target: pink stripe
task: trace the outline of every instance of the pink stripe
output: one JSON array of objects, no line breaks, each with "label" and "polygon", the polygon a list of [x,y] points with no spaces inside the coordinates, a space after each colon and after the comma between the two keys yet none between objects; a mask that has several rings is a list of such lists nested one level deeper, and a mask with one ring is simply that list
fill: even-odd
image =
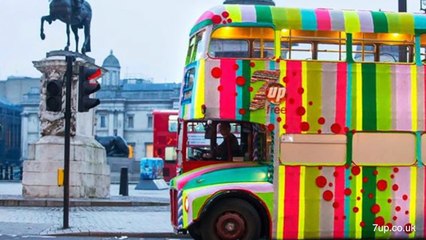
[{"label": "pink stripe", "polygon": [[404,66],[400,65],[396,67],[396,101],[397,105],[396,114],[397,115],[396,124],[397,130],[411,130],[411,85],[410,66]]},{"label": "pink stripe", "polygon": [[285,168],[285,183],[284,216],[284,239],[298,239],[298,232],[299,210],[299,202],[300,180],[300,167],[294,167],[290,166]]},{"label": "pink stripe", "polygon": [[[423,224],[423,237],[426,236],[426,167],[423,167],[424,175],[424,193],[423,197],[424,205],[423,203],[424,208],[422,209],[417,209],[417,211],[422,211],[423,217],[424,215]],[[420,233],[419,235],[421,235]]]},{"label": "pink stripe", "polygon": [[302,79],[301,72],[302,65],[300,61],[287,61],[287,70],[286,74],[288,82],[287,83],[287,90],[286,117],[287,133],[301,133],[301,116],[297,114],[297,108],[302,106],[302,94],[298,93],[298,89],[302,87]]},{"label": "pink stripe", "polygon": [[190,172],[186,175],[185,176],[180,178],[178,176],[177,189],[180,190],[185,186],[187,182],[196,177],[206,173],[222,169],[231,168],[236,168],[240,167],[251,166],[255,164],[253,163],[226,163],[222,164],[216,164],[196,169],[195,171]]},{"label": "pink stripe", "polygon": [[[405,213],[410,210],[410,199],[417,196],[410,195],[410,179],[411,171],[410,167],[397,167],[393,169],[398,169],[397,173],[396,171],[392,172],[394,179],[393,186],[398,186],[398,189],[396,191],[392,190],[394,194],[394,205],[395,209],[394,213],[397,218],[394,225],[396,226],[400,226],[404,227],[410,221],[409,218],[410,214],[416,214],[411,212]],[[408,235],[404,231],[400,232],[395,231],[394,237],[405,237]],[[395,211],[398,206],[400,207],[400,211]],[[405,201],[404,199],[404,194],[408,197]]]},{"label": "pink stripe", "polygon": [[345,215],[344,210],[345,210],[344,203],[344,198],[345,198],[343,189],[345,188],[345,167],[336,167],[335,170],[334,174],[335,178],[335,187],[334,191],[336,196],[335,197],[336,201],[334,202],[336,203],[334,217],[334,238],[339,239],[343,239],[344,237],[344,220],[345,222],[344,215]]},{"label": "pink stripe", "polygon": [[323,9],[315,9],[316,16],[317,22],[317,29],[320,30],[324,30],[328,31],[331,30],[331,19],[329,10]]},{"label": "pink stripe", "polygon": [[[425,117],[424,115],[425,122],[424,129],[426,129],[426,68],[425,66],[423,70],[424,72],[424,80],[423,78],[424,82],[424,101],[425,111],[424,109]],[[420,126],[417,127],[420,129]],[[425,183],[426,185],[426,182]],[[425,187],[426,189],[426,186]],[[426,225],[426,222],[425,223]],[[425,228],[426,230],[426,227]]]},{"label": "pink stripe", "polygon": [[345,63],[338,63],[337,66],[337,74],[336,105],[336,115],[335,122],[341,126],[346,126],[346,94],[347,84],[346,86],[347,80],[347,64]]},{"label": "pink stripe", "polygon": [[230,60],[221,60],[221,71],[222,73],[220,81],[220,85],[222,88],[220,92],[220,117],[227,119],[235,119],[236,117],[236,72],[234,68],[235,60]]},{"label": "pink stripe", "polygon": [[205,12],[203,15],[202,14],[196,22],[196,24],[197,24],[203,21],[208,19],[212,19],[212,18],[214,15],[214,13],[210,11]]}]

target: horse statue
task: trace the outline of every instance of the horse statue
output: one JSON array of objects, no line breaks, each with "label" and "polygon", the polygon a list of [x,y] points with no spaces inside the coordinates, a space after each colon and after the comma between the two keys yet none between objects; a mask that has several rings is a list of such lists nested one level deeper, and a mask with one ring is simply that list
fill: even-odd
[{"label": "horse statue", "polygon": [[41,17],[41,27],[40,36],[43,41],[46,37],[44,33],[44,21],[46,21],[50,24],[54,21],[58,19],[66,24],[67,44],[64,50],[69,52],[70,40],[70,26],[74,34],[76,43],[76,52],[78,52],[78,41],[79,43],[78,29],[84,28],[84,34],[85,36],[83,45],[81,51],[84,54],[91,51],[90,36],[90,29],[92,14],[92,10],[90,4],[84,0],[51,0],[49,5],[50,9],[49,15]]}]

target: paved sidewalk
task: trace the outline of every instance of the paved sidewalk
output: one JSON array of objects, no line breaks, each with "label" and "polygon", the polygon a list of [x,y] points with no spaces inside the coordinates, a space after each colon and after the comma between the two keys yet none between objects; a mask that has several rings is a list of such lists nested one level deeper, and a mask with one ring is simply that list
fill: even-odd
[{"label": "paved sidewalk", "polygon": [[[110,193],[110,199],[70,199],[70,206],[148,206],[162,206],[169,205],[169,193],[168,189],[162,190],[135,190],[136,184],[129,184],[129,196],[119,196],[119,184],[111,184]],[[0,182],[0,206],[23,206],[46,207],[58,207],[63,206],[63,198],[24,198],[22,195],[22,184],[19,182]]]},{"label": "paved sidewalk", "polygon": [[[62,199],[26,199],[21,196],[22,186],[20,182],[0,182],[0,234],[7,235],[29,236],[33,235],[80,236],[105,236],[112,237],[116,236],[139,237],[156,237],[165,238],[178,237],[174,234],[170,223],[169,200],[168,190],[135,190],[135,184],[129,184],[129,196],[119,196],[119,185],[111,184],[111,199],[85,199],[71,200],[76,206],[70,208],[69,221],[70,229],[62,229],[63,217]],[[47,204],[42,204],[38,201],[43,201]],[[59,207],[54,205],[60,203]]]}]

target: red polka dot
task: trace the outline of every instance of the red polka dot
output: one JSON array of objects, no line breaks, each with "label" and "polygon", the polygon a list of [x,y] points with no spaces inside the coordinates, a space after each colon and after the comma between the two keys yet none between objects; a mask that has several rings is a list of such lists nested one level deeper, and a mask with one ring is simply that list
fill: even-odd
[{"label": "red polka dot", "polygon": [[234,64],[233,68],[234,70],[238,70],[239,69],[239,65],[238,64]]},{"label": "red polka dot", "polygon": [[361,197],[358,196],[357,199],[359,202],[361,199]]},{"label": "red polka dot", "polygon": [[406,201],[408,198],[408,196],[404,194],[402,197],[402,199]]},{"label": "red polka dot", "polygon": [[271,131],[273,131],[275,127],[273,124],[269,124],[268,126],[268,130]]},{"label": "red polka dot", "polygon": [[360,225],[362,228],[365,227],[365,223],[366,222],[362,221],[361,220]]},{"label": "red polka dot", "polygon": [[360,192],[363,193],[364,193],[364,189],[360,189]]},{"label": "red polka dot", "polygon": [[221,69],[218,67],[214,67],[211,71],[211,75],[215,78],[220,78],[221,76]]},{"label": "red polka dot", "polygon": [[393,172],[397,173],[399,170],[396,166],[393,170]]},{"label": "red polka dot", "polygon": [[395,183],[392,187],[393,191],[397,191],[399,188],[400,187],[396,184]]},{"label": "red polka dot", "polygon": [[361,170],[359,166],[353,166],[351,170],[351,173],[356,176],[357,175],[359,175]]},{"label": "red polka dot", "polygon": [[346,169],[349,169],[350,168],[350,164],[345,163],[347,164],[344,165]]},{"label": "red polka dot", "polygon": [[321,134],[322,132],[322,130],[320,129],[316,131],[318,132],[316,133]]},{"label": "red polka dot", "polygon": [[305,108],[302,106],[301,106],[297,108],[296,111],[299,116],[303,116],[306,112]]},{"label": "red polka dot", "polygon": [[331,181],[329,184],[329,187],[333,187],[333,183]]},{"label": "red polka dot", "polygon": [[219,15],[214,15],[212,18],[213,25],[214,24],[218,24],[222,21],[222,17]]},{"label": "red polka dot", "polygon": [[401,207],[400,206],[396,206],[395,209],[398,213],[401,209]]},{"label": "red polka dot", "polygon": [[312,106],[313,104],[312,100],[311,102],[310,100],[308,103],[309,106]]},{"label": "red polka dot", "polygon": [[351,180],[352,180],[352,176],[349,176],[348,179]]},{"label": "red polka dot", "polygon": [[303,94],[304,92],[304,88],[298,88],[297,92],[300,94]]},{"label": "red polka dot", "polygon": [[249,87],[248,90],[250,92],[254,91],[253,90],[253,87]]},{"label": "red polka dot", "polygon": [[275,63],[278,63],[282,60],[279,58],[278,57],[275,61],[277,62]]},{"label": "red polka dot", "polygon": [[374,176],[377,176],[378,175],[378,171],[376,170],[374,170],[373,173]]},{"label": "red polka dot", "polygon": [[371,212],[374,214],[378,214],[376,213],[380,212],[380,206],[378,204],[374,204],[371,208]]},{"label": "red polka dot", "polygon": [[377,184],[377,189],[380,191],[385,191],[387,187],[387,182],[384,180],[382,179],[378,181]]},{"label": "red polka dot", "polygon": [[238,96],[238,92],[235,92],[235,96]]},{"label": "red polka dot", "polygon": [[341,131],[341,126],[339,124],[335,123],[333,125],[332,123],[331,130],[332,132],[336,134],[340,133]]},{"label": "red polka dot", "polygon": [[321,125],[325,124],[325,118],[324,117],[320,117],[318,120],[318,123]]},{"label": "red polka dot", "polygon": [[363,180],[364,183],[367,183],[369,179],[367,178],[369,177],[364,177]]},{"label": "red polka dot", "polygon": [[222,12],[222,16],[225,18],[228,18],[229,17],[229,13],[227,11],[223,11],[225,12]]},{"label": "red polka dot", "polygon": [[392,201],[392,199],[390,198],[386,201],[389,203],[393,202]]},{"label": "red polka dot", "polygon": [[409,213],[408,209],[406,212],[405,210],[405,214],[408,215]]},{"label": "red polka dot", "polygon": [[339,203],[338,202],[334,202],[332,206],[334,207],[332,208],[338,208],[339,207]]},{"label": "red polka dot", "polygon": [[232,23],[232,19],[227,19],[227,23]]},{"label": "red polka dot", "polygon": [[239,114],[244,115],[246,114],[246,110],[242,108],[240,109],[239,110]]},{"label": "red polka dot", "polygon": [[246,81],[244,77],[242,76],[240,76],[236,78],[236,81],[237,85],[242,86],[246,83]]},{"label": "red polka dot", "polygon": [[227,20],[223,20],[222,23],[222,24],[226,24],[227,22]]},{"label": "red polka dot", "polygon": [[371,192],[369,195],[368,193],[368,198],[372,199],[374,196]]},{"label": "red polka dot", "polygon": [[383,217],[381,216],[377,217],[376,217],[374,221],[374,223],[378,225],[379,226],[383,226],[385,225],[385,221]]},{"label": "red polka dot", "polygon": [[393,173],[392,175],[391,173],[390,178],[393,179],[394,177]]},{"label": "red polka dot", "polygon": [[310,127],[309,123],[305,122],[302,122],[300,126],[301,127],[301,131],[308,131]]},{"label": "red polka dot", "polygon": [[295,100],[292,98],[289,99],[289,104],[294,104]]},{"label": "red polka dot", "polygon": [[334,177],[338,177],[338,172],[336,171],[332,173],[334,174],[333,175]]},{"label": "red polka dot", "polygon": [[282,78],[282,80],[284,83],[288,83],[288,78],[286,76]]},{"label": "red polka dot", "polygon": [[277,117],[276,120],[277,122],[281,122],[282,121],[281,117]]},{"label": "red polka dot", "polygon": [[251,68],[255,67],[256,64],[254,62],[250,62],[250,67],[253,67]]},{"label": "red polka dot", "polygon": [[316,184],[319,188],[323,188],[327,183],[327,179],[323,176],[318,176],[316,179]]},{"label": "red polka dot", "polygon": [[392,223],[388,223],[386,224],[389,229],[392,229],[393,226]]},{"label": "red polka dot", "polygon": [[344,194],[347,196],[351,195],[351,191],[352,192],[350,188],[347,188],[344,190]]},{"label": "red polka dot", "polygon": [[345,127],[344,130],[345,133],[348,133],[349,132],[349,128],[347,127]]},{"label": "red polka dot", "polygon": [[284,124],[283,127],[283,129],[287,129],[288,128],[287,124]]},{"label": "red polka dot", "polygon": [[333,194],[330,190],[326,190],[323,194],[323,199],[326,201],[331,201],[333,198]]},{"label": "red polka dot", "polygon": [[223,90],[223,86],[221,85],[220,84],[217,88],[218,91],[222,91]]},{"label": "red polka dot", "polygon": [[318,166],[318,170],[322,170],[324,168],[322,166]]},{"label": "red polka dot", "polygon": [[392,220],[393,219],[395,222],[397,220],[397,216],[393,216]]}]

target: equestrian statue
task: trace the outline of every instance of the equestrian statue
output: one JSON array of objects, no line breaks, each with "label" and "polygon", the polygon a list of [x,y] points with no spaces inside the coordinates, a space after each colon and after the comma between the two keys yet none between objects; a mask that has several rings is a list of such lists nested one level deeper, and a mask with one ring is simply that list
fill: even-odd
[{"label": "equestrian statue", "polygon": [[91,51],[90,38],[90,28],[92,15],[92,11],[91,7],[87,1],[83,0],[51,0],[49,5],[50,9],[49,15],[41,17],[41,29],[40,36],[43,41],[46,37],[44,33],[44,21],[46,21],[50,24],[54,21],[58,19],[66,24],[67,42],[64,50],[69,52],[70,40],[70,26],[74,34],[76,43],[76,52],[78,52],[78,41],[79,43],[78,29],[84,28],[84,41],[82,46],[81,53],[84,54]]}]

